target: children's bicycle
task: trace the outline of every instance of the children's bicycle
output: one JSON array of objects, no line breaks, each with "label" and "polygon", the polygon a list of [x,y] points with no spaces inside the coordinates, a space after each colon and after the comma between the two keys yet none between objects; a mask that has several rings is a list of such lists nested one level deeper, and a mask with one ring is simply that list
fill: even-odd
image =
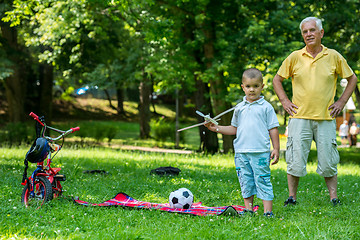
[{"label": "children's bicycle", "polygon": [[[79,130],[79,127],[71,128],[65,131],[54,128],[46,125],[44,117],[39,117],[34,113],[32,112],[29,114],[36,122],[35,128],[36,132],[36,138],[30,149],[27,153],[24,161],[25,167],[22,183],[21,184],[25,186],[22,192],[21,200],[25,205],[27,207],[33,207],[40,208],[44,203],[60,196],[63,192],[61,182],[66,180],[65,175],[59,173],[62,168],[52,168],[51,163],[56,154],[61,150],[64,143],[64,137],[67,135]],[[37,167],[28,179],[27,175],[28,162],[37,163]],[[60,135],[56,137],[45,136],[47,130],[51,130]],[[56,144],[55,142],[62,139],[62,144],[60,145]],[[46,160],[46,164],[44,165],[45,160]]]}]

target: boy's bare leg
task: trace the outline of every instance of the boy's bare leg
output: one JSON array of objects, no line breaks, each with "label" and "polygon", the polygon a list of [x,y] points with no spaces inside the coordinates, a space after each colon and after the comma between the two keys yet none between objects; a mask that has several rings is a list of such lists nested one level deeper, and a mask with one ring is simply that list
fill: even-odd
[{"label": "boy's bare leg", "polygon": [[248,198],[244,198],[245,209],[247,209],[253,211],[253,205],[254,195]]},{"label": "boy's bare leg", "polygon": [[336,175],[332,177],[324,177],[325,181],[329,191],[330,196],[330,200],[335,199],[333,198],[338,198],[337,195],[337,175]]},{"label": "boy's bare leg", "polygon": [[294,200],[296,200],[296,195],[299,182],[299,179],[301,178],[288,174],[287,173],[288,186],[289,192],[289,196],[293,196]]}]

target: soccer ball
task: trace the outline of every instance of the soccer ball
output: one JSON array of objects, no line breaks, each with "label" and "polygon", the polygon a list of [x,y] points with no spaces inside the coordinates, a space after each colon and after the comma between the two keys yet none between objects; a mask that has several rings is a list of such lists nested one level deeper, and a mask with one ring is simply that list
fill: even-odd
[{"label": "soccer ball", "polygon": [[172,208],[177,208],[188,209],[192,206],[193,202],[193,195],[189,189],[185,188],[181,188],[177,190],[170,193],[169,199],[169,203]]}]

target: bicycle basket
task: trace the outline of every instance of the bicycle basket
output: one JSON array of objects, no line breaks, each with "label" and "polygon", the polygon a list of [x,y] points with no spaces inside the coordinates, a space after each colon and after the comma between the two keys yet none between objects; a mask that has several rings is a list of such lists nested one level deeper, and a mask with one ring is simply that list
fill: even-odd
[{"label": "bicycle basket", "polygon": [[41,162],[45,159],[48,154],[50,150],[50,147],[47,140],[44,138],[37,138],[29,150],[26,155],[26,160],[32,163],[36,163]]}]

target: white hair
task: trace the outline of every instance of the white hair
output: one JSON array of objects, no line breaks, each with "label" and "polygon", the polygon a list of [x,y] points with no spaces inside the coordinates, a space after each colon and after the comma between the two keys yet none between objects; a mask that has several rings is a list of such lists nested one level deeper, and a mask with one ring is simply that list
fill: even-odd
[{"label": "white hair", "polygon": [[302,25],[307,22],[314,21],[315,21],[316,25],[316,26],[320,32],[323,28],[322,26],[322,22],[319,18],[313,17],[308,17],[304,19],[303,19],[300,24],[299,27],[301,32],[302,28]]}]

